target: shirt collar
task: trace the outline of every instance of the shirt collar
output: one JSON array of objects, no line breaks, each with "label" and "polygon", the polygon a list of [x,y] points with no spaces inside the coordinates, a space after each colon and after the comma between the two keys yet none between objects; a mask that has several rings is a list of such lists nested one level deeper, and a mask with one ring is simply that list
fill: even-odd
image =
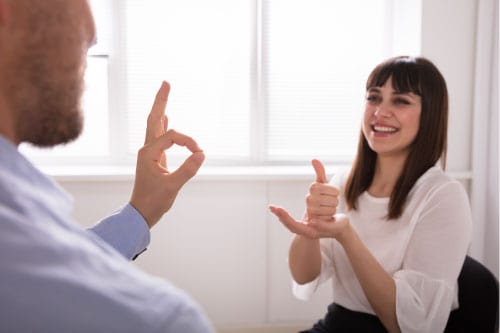
[{"label": "shirt collar", "polygon": [[44,174],[23,155],[19,152],[18,147],[4,136],[0,135],[0,183],[4,181],[1,177],[9,177],[8,182],[12,184],[18,184],[24,187],[31,187],[34,193],[46,193],[45,198],[53,204],[57,203],[59,208],[66,207],[65,212],[70,212],[72,208],[72,198],[55,181]]}]

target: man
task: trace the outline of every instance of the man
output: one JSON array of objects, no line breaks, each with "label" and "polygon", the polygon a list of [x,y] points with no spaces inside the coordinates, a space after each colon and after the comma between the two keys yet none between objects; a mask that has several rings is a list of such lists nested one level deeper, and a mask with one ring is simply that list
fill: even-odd
[{"label": "man", "polygon": [[[128,262],[145,249],[149,241],[149,230],[172,205],[179,190],[198,170],[204,159],[203,152],[192,138],[168,129],[164,112],[170,87],[164,82],[156,97],[148,122],[145,146],[139,151],[134,189],[129,203],[90,230],[84,230],[71,222],[71,199],[50,179],[44,176],[18,152],[17,146],[24,141],[43,147],[49,147],[76,139],[82,129],[82,117],[79,108],[87,50],[95,41],[95,28],[87,0],[0,0],[0,332],[166,332],[181,333],[213,332],[210,323],[196,304],[181,291],[162,280],[150,277]],[[184,146],[193,153],[178,170],[168,172],[164,150],[175,144]]]}]

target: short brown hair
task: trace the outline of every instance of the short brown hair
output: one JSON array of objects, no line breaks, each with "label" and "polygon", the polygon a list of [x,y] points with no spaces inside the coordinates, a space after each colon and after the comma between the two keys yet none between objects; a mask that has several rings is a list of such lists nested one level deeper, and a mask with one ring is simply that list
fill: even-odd
[{"label": "short brown hair", "polygon": [[[435,65],[427,59],[422,57],[415,57],[402,56],[389,59],[376,66],[367,79],[366,89],[383,86],[390,77],[394,89],[400,92],[410,92],[420,96],[422,105],[418,132],[410,147],[409,153],[401,173],[390,196],[388,219],[395,219],[401,216],[408,194],[419,177],[435,164],[440,158],[443,169],[445,168],[447,143],[448,99],[446,83],[442,75]],[[346,183],[344,194],[349,209],[356,209],[358,197],[369,188],[374,174],[377,155],[369,146],[361,130],[357,154]]]}]

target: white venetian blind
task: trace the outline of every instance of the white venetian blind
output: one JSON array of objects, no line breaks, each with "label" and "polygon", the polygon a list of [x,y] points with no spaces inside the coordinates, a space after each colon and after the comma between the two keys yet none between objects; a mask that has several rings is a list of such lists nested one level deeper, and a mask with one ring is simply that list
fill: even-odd
[{"label": "white venetian blind", "polygon": [[317,157],[332,161],[349,161],[355,154],[364,100],[364,87],[367,76],[375,64],[385,57],[388,52],[388,42],[387,23],[391,17],[385,0],[357,0],[343,1],[321,0],[263,0],[263,60],[267,123],[267,152],[269,160],[280,160],[299,161]]},{"label": "white venetian blind", "polygon": [[[162,80],[170,81],[172,87],[167,109],[171,127],[194,137],[205,151],[208,160],[239,159],[248,159],[250,152],[250,111],[252,44],[253,13],[250,0],[184,0],[180,1],[146,0],[141,1],[127,0],[124,30],[127,71],[127,107],[126,114],[130,137],[129,153],[134,155],[143,143],[146,118],[156,92]],[[175,156],[175,150],[170,152],[170,156]]]}]

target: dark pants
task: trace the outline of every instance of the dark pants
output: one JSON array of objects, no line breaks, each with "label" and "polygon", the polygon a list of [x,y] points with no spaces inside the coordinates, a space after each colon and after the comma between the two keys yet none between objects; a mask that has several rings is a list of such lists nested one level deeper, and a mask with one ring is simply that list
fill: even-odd
[{"label": "dark pants", "polygon": [[[325,317],[317,322],[311,329],[299,332],[300,333],[387,333],[387,331],[377,317],[373,315],[365,313],[353,311],[345,308],[337,304],[333,303],[328,307],[328,311]],[[498,332],[498,325],[494,329],[486,328],[481,320],[474,322],[469,322],[468,318],[462,313],[458,309],[451,312],[445,331],[445,333],[474,332],[489,332],[493,333]]]},{"label": "dark pants", "polygon": [[334,303],[328,306],[328,311],[325,317],[317,322],[311,329],[299,332],[302,333],[360,333],[366,332],[371,333],[387,333],[387,331],[377,317],[373,315],[349,310],[337,304]]}]

